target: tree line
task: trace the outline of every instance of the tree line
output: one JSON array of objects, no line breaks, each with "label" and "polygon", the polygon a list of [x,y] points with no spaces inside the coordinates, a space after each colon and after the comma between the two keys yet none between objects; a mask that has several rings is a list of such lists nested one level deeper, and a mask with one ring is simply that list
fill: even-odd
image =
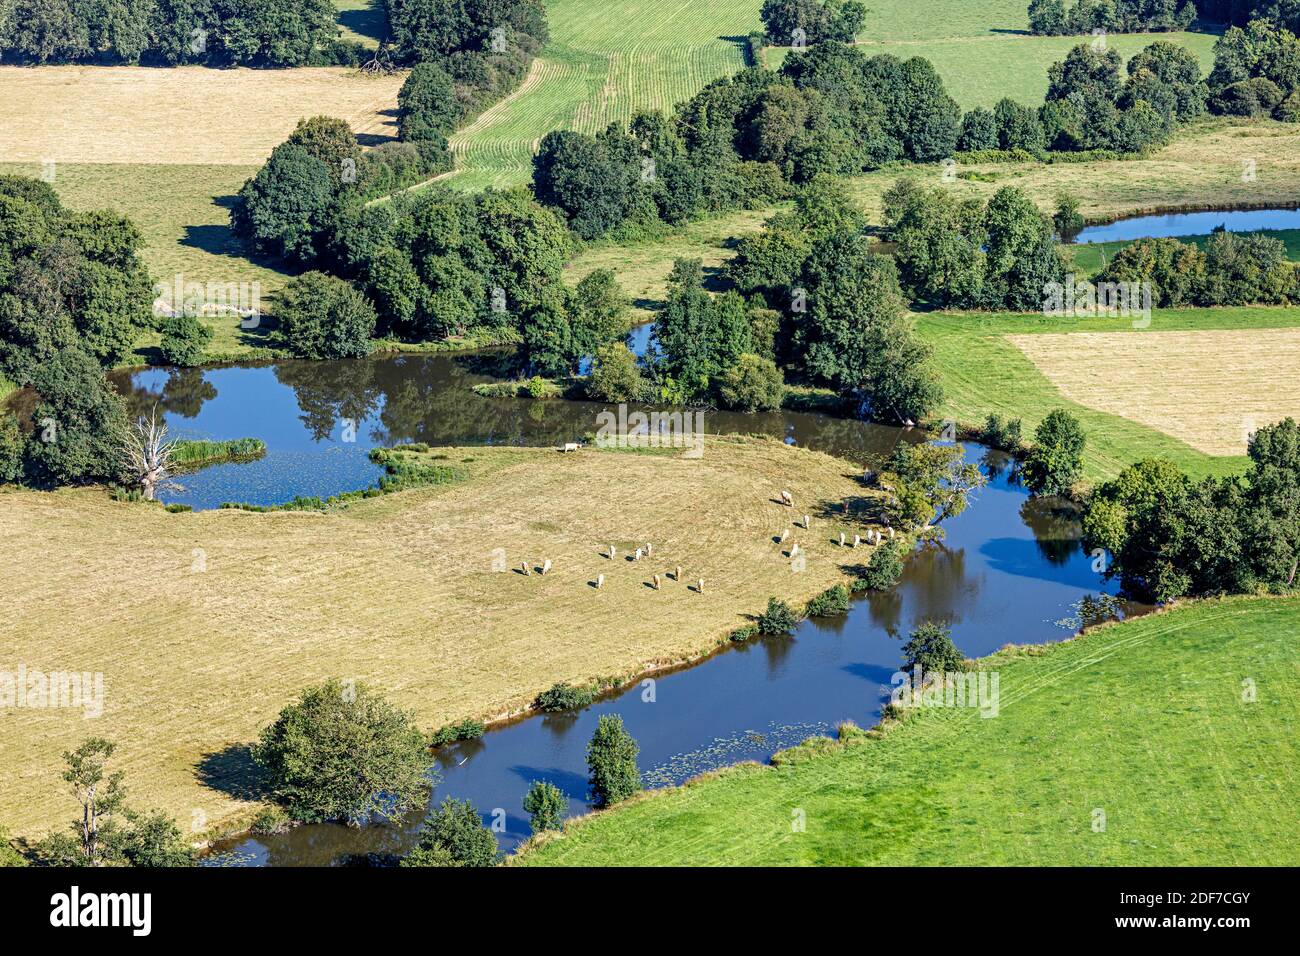
[{"label": "tree line", "polygon": [[114,476],[117,472],[125,413],[121,400],[104,378],[104,370],[122,362],[142,330],[156,327],[150,278],[139,257],[142,235],[128,219],[109,211],[74,213],[64,208],[49,184],[25,177],[0,176],[0,371],[12,384],[31,387],[33,398],[24,428],[13,413],[0,409],[0,481],[23,480],[39,485],[65,484]]},{"label": "tree line", "polygon": [[1075,0],[1071,6],[1066,0],[1031,0],[1028,9],[1030,33],[1050,36],[1087,34],[1097,31],[1120,33],[1183,31],[1187,29],[1198,16],[1194,0]]},{"label": "tree line", "polygon": [[1294,586],[1300,563],[1300,427],[1290,418],[1254,432],[1247,447],[1251,466],[1246,474],[1194,481],[1165,459],[1146,459],[1125,469],[1118,477],[1097,487],[1089,499],[1083,521],[1086,548],[1102,548],[1109,556],[1107,574],[1120,580],[1127,593],[1161,603],[1185,596],[1284,591]]},{"label": "tree line", "polygon": [[[0,3],[0,58],[21,62],[172,65],[193,64],[283,67],[360,63],[374,54],[358,42],[341,40],[332,0],[44,0],[5,0]],[[547,37],[544,9],[537,0],[375,0],[388,19],[385,43],[399,63],[433,62],[441,66],[464,87],[463,98],[490,98],[522,77],[530,59]]]},{"label": "tree line", "polygon": [[365,51],[359,44],[342,41],[338,36],[335,8],[330,0],[121,0],[8,0],[0,4],[0,59],[31,63],[83,63],[160,65],[201,64],[281,67],[359,62]]},{"label": "tree line", "polygon": [[822,174],[847,175],[878,169],[895,161],[933,162],[959,155],[1010,151],[1035,159],[1052,152],[1136,153],[1164,143],[1181,124],[1204,113],[1208,89],[1194,54],[1165,40],[1150,45],[1125,64],[1117,52],[1081,44],[1050,69],[1047,101],[1037,110],[1003,98],[992,111],[980,107],[963,114],[928,59],[867,55],[855,47],[829,40],[789,56],[778,73],[755,66],[709,84],[667,116],[657,112],[637,114],[626,127],[616,123],[594,135],[571,131],[553,131],[543,139],[534,161],[533,190],[539,201],[559,211],[579,238],[637,239],[699,216],[728,209],[760,207],[787,197],[793,189]]}]

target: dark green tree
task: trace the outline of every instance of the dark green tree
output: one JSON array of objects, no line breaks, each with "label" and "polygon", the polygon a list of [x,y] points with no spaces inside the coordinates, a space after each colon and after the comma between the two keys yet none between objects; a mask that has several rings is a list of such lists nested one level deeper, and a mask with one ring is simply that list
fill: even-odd
[{"label": "dark green tree", "polygon": [[1035,440],[1024,463],[1022,473],[1025,484],[1035,495],[1067,495],[1082,473],[1084,448],[1086,443],[1085,435],[1078,420],[1064,409],[1057,409],[1048,414],[1035,430]]},{"label": "dark green tree", "polygon": [[423,823],[417,847],[401,860],[402,867],[486,867],[496,865],[499,850],[495,837],[483,824],[479,814],[470,801],[447,798]]},{"label": "dark green tree", "polygon": [[564,816],[569,802],[560,789],[548,782],[534,781],[527,792],[523,802],[523,809],[530,814],[531,828],[535,834],[550,830],[558,830],[562,828]]},{"label": "dark green tree", "polygon": [[374,818],[393,818],[420,805],[433,781],[426,741],[407,713],[397,709],[365,684],[330,682],[304,690],[297,702],[284,707],[276,721],[262,731],[252,755],[266,773],[269,789],[295,819],[306,822],[339,821],[354,823]]},{"label": "dark green tree", "polygon": [[299,358],[324,359],[361,356],[369,353],[377,319],[374,308],[365,297],[347,282],[319,272],[310,272],[294,278],[285,286],[275,313],[278,320],[277,339]]},{"label": "dark green tree", "polygon": [[636,760],[639,749],[635,740],[627,731],[618,715],[608,714],[600,716],[597,728],[588,746],[587,759],[591,799],[598,806],[606,807],[622,801],[641,790],[641,779]]}]

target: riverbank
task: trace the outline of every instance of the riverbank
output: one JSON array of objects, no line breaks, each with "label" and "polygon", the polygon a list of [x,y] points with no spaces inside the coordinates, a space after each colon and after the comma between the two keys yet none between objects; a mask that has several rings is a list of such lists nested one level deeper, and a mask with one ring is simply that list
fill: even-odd
[{"label": "riverbank", "polygon": [[[864,495],[854,464],[768,440],[708,437],[703,458],[510,447],[436,448],[425,454],[464,470],[465,481],[356,502],[329,514],[222,511],[170,514],[149,505],[114,502],[99,489],[0,492],[0,573],[10,585],[1,657],[35,669],[103,672],[104,716],[88,722],[79,710],[17,710],[0,723],[0,762],[14,769],[0,798],[0,820],[14,832],[34,837],[72,817],[72,799],[52,790],[63,752],[93,733],[116,741],[135,800],[167,809],[183,822],[202,820],[195,837],[237,828],[254,810],[246,745],[303,686],[331,677],[370,682],[407,710],[427,732],[464,717],[497,718],[526,709],[536,694],[558,681],[577,683],[661,667],[705,654],[775,595],[800,603],[843,579],[840,565],[864,562],[865,550],[848,557],[832,541],[855,526],[828,516],[830,503]],[[773,500],[783,488],[814,518],[810,533],[792,527],[792,511]],[[773,537],[788,526],[806,559],[800,574]],[[652,588],[652,578],[681,564],[685,581]],[[654,542],[654,557],[637,564],[624,558],[645,542]],[[516,571],[548,560],[553,569],[544,576]],[[615,561],[602,556],[611,543],[619,550]],[[703,577],[703,594],[686,587]]]},{"label": "riverbank", "polygon": [[569,822],[562,836],[539,842],[513,862],[532,865],[1292,865],[1300,861],[1292,836],[1300,819],[1292,794],[1300,783],[1300,752],[1292,732],[1300,712],[1292,636],[1300,619],[1300,599],[1238,598],[1197,603],[1129,622],[1104,626],[1066,643],[1005,650],[979,662],[980,670],[999,674],[999,714],[984,720],[977,709],[921,707],[871,733],[850,728],[837,743],[821,737],[777,756],[772,767],[749,763],[703,777],[682,787],[648,793],[621,807]]}]

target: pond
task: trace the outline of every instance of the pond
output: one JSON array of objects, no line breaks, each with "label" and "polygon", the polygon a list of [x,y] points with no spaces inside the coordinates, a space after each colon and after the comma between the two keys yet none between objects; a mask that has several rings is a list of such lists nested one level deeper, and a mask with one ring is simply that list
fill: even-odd
[{"label": "pond", "polygon": [[[740,760],[767,760],[772,753],[849,719],[867,727],[876,721],[902,659],[901,647],[908,631],[925,619],[949,621],[955,641],[970,656],[984,655],[1009,642],[1041,642],[1067,637],[1085,623],[1138,613],[1145,609],[1105,596],[1109,590],[1079,546],[1077,517],[1064,503],[1030,500],[1002,454],[968,444],[967,453],[991,478],[969,511],[946,524],[946,539],[914,554],[896,590],[859,598],[846,618],[804,621],[792,637],[762,639],[728,648],[695,666],[661,675],[576,713],[530,717],[490,731],[480,740],[439,749],[434,804],[449,796],[471,799],[508,851],[530,835],[521,801],[532,780],[551,781],[569,797],[569,813],[586,813],[585,749],[600,714],[619,713],[638,742],[646,785],[662,787]],[[378,357],[344,362],[284,363],[183,372],[147,371],[130,376],[132,401],[158,404],[176,431],[216,438],[261,437],[269,443],[263,462],[212,468],[186,478],[187,489],[174,497],[206,508],[225,498],[271,503],[300,494],[321,494],[353,488],[374,477],[364,456],[369,447],[399,442],[551,444],[590,432],[601,406],[593,403],[479,398],[467,386],[489,380],[500,355]],[[276,836],[236,838],[215,846],[208,865],[317,865],[387,862],[412,847],[423,812],[393,823],[354,828],[331,825],[304,826]],[[920,434],[830,416],[781,412],[755,416],[718,414],[708,421],[709,430],[760,433],[861,461],[882,459],[900,441],[920,441]],[[355,441],[343,440],[343,418],[357,423]]]},{"label": "pond", "polygon": [[[152,369],[114,375],[115,384],[126,397],[132,414],[146,414],[155,406],[166,419],[171,437],[217,440],[261,437],[267,444],[267,454],[257,461],[216,466],[178,477],[182,488],[162,491],[161,500],[209,510],[229,501],[272,506],[300,496],[326,496],[374,485],[381,470],[367,459],[370,448],[418,441],[433,445],[559,445],[595,432],[604,405],[593,402],[479,397],[470,387],[514,374],[512,354],[493,351],[467,354],[389,355],[339,361],[291,361],[201,369]],[[814,446],[860,461],[886,453],[898,439],[897,430],[826,415],[776,412],[751,415],[709,411],[704,414],[708,433],[761,433],[793,444]],[[920,433],[909,433],[907,440],[920,440]]]},{"label": "pond", "polygon": [[1108,224],[1085,227],[1073,240],[1078,244],[1136,240],[1143,238],[1204,236],[1221,226],[1232,232],[1250,233],[1262,231],[1300,229],[1300,209],[1271,209],[1195,212],[1142,216],[1119,220]]}]

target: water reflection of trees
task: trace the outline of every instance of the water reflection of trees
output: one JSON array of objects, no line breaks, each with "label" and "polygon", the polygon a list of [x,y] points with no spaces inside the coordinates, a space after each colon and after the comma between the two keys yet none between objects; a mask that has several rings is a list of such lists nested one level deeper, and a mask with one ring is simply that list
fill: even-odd
[{"label": "water reflection of trees", "polygon": [[1020,517],[1033,534],[1038,549],[1046,561],[1055,566],[1062,566],[1068,563],[1081,547],[1081,516],[1078,506],[1064,499],[1050,498],[1027,498],[1020,507]]},{"label": "water reflection of trees", "polygon": [[154,390],[136,384],[136,379],[129,376],[113,380],[126,405],[128,414],[133,418],[148,414],[156,406],[163,414],[171,414],[191,419],[198,417],[204,403],[217,397],[217,388],[206,378],[202,368],[173,369],[160,389]]},{"label": "water reflection of trees", "polygon": [[374,362],[364,361],[287,362],[276,365],[275,372],[278,382],[293,389],[301,413],[299,417],[316,442],[328,439],[339,420],[348,419],[359,423],[375,415],[381,407],[381,385],[376,380]]},{"label": "water reflection of trees", "polygon": [[[965,549],[954,550],[937,543],[930,543],[920,548],[908,561],[899,585],[890,592],[870,594],[868,600],[872,623],[885,630],[893,637],[902,637],[926,620],[941,621],[954,626],[964,620],[963,608],[975,606],[982,581],[978,578],[968,575]],[[907,621],[902,620],[905,607],[908,613]]]}]

